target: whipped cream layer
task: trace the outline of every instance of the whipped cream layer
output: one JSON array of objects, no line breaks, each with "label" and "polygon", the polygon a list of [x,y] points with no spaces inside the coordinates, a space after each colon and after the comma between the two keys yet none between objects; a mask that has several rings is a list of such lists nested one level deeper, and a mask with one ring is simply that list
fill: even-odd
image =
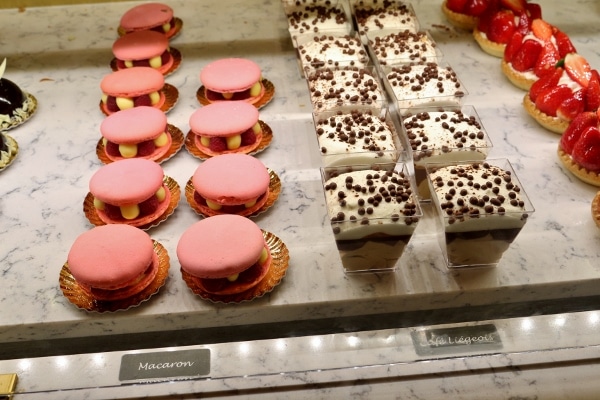
[{"label": "whipped cream layer", "polygon": [[309,75],[307,80],[309,88],[309,93],[314,110],[319,111],[329,110],[335,107],[354,104],[369,105],[380,107],[383,105],[385,99],[384,94],[379,81],[374,73],[367,69],[361,68],[344,68],[342,69],[323,69],[315,71]]},{"label": "whipped cream layer", "polygon": [[415,13],[411,6],[401,1],[383,0],[369,0],[365,1],[359,0],[354,5],[353,14],[355,18],[359,33],[363,34],[382,29],[408,30],[415,33],[419,28],[419,24]]},{"label": "whipped cream layer", "polygon": [[454,165],[436,168],[429,170],[429,175],[435,195],[435,201],[445,219],[445,232],[463,232],[502,229],[511,229],[523,227],[533,209],[529,206],[524,194],[510,171],[490,164],[486,162]]},{"label": "whipped cream layer", "polygon": [[342,66],[365,67],[369,61],[369,57],[361,41],[356,37],[348,35],[339,35],[323,34],[321,35],[314,35],[309,37],[303,36],[301,41],[297,39],[297,48],[299,56],[299,60],[303,69],[311,70],[325,67]]},{"label": "whipped cream layer", "polygon": [[447,65],[441,65],[435,62],[421,62],[419,63],[410,63],[392,67],[385,68],[385,77],[391,91],[398,104],[398,108],[401,110],[417,106],[450,106],[460,104],[461,100],[465,96],[466,92],[453,69]]},{"label": "whipped cream layer", "polygon": [[418,32],[412,32],[407,30],[390,32],[386,30],[381,31],[368,34],[368,43],[373,55],[381,65],[404,62],[429,61],[437,61],[438,55],[435,43],[426,32],[422,31]]},{"label": "whipped cream layer", "polygon": [[439,111],[426,111],[404,116],[402,122],[413,152],[413,157],[415,164],[423,164],[427,162],[451,162],[469,160],[482,160],[486,158],[491,144],[488,137],[479,121],[475,116],[466,114],[459,110],[441,110]]},{"label": "whipped cream layer", "polygon": [[353,110],[345,112],[339,111],[333,115],[320,117],[315,120],[315,128],[324,166],[331,166],[361,164],[369,164],[375,162],[396,162],[399,155],[396,143],[396,132],[384,117],[375,116],[371,110],[363,111]]},{"label": "whipped cream layer", "polygon": [[367,169],[350,171],[326,178],[324,184],[326,204],[336,240],[350,240],[359,239],[378,234],[396,236],[412,235],[421,215],[420,210],[415,200],[408,175],[396,170]]}]

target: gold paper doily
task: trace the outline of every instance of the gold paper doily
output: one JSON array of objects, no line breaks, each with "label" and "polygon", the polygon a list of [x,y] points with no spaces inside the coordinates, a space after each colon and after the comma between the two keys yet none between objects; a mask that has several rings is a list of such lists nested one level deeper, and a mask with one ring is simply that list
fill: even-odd
[{"label": "gold paper doily", "polygon": [[128,298],[114,301],[101,301],[95,299],[81,288],[72,275],[66,261],[61,270],[59,277],[59,284],[64,296],[73,304],[77,307],[84,310],[102,313],[124,310],[137,306],[158,292],[160,288],[164,285],[168,277],[168,273],[170,265],[170,259],[167,250],[158,242],[153,239],[154,252],[157,254],[159,263],[156,277],[148,286],[140,292]]},{"label": "gold paper doily", "polygon": [[[270,102],[274,96],[275,90],[273,83],[263,77],[262,81],[261,81],[265,89],[264,95],[253,104],[255,107],[260,109]],[[203,105],[207,105],[211,102],[206,98],[205,93],[205,89],[203,85],[197,90],[196,94],[197,100]]]},{"label": "gold paper doily", "polygon": [[[174,72],[180,67],[182,59],[181,52],[177,49],[172,47],[168,50],[172,54],[173,61],[172,65],[163,73],[164,76],[168,76]],[[117,63],[117,59],[113,58],[110,63],[110,68],[114,71],[118,71]]]},{"label": "gold paper doily", "polygon": [[19,150],[18,144],[16,140],[3,132],[1,132],[5,139],[5,141],[9,143],[8,146],[9,148],[12,147],[14,148],[14,153],[10,154],[8,159],[5,165],[4,166],[0,166],[0,171],[1,171],[8,167],[16,158],[18,154]]},{"label": "gold paper doily", "polygon": [[[172,35],[166,37],[170,40],[174,38],[180,33],[183,26],[183,21],[179,18],[174,16],[175,28]],[[126,34],[125,30],[121,27],[120,26],[117,28],[117,32],[119,36],[122,36]]]},{"label": "gold paper doily", "polygon": [[[172,138],[172,142],[170,147],[167,152],[155,160],[154,161],[160,164],[174,156],[181,148],[184,142],[184,136],[182,131],[178,128],[168,123],[167,130]],[[105,164],[108,164],[115,161],[108,157],[105,151],[103,143],[103,138],[100,138],[97,144],[96,149],[96,153],[100,161]]]},{"label": "gold paper doily", "polygon": [[[255,217],[269,209],[278,198],[281,191],[281,181],[277,174],[269,168],[267,168],[270,177],[269,186],[269,192],[265,203],[259,209],[248,215],[245,217]],[[195,212],[201,216],[208,217],[211,215],[204,214],[194,199],[194,194],[195,190],[192,183],[192,178],[190,178],[187,183],[185,189],[185,196],[188,203]]]},{"label": "gold paper doily", "polygon": [[38,103],[36,97],[31,94],[24,92],[26,97],[29,102],[30,107],[26,114],[21,116],[14,116],[10,118],[9,125],[1,127],[3,132],[4,132],[17,127],[29,120],[33,116],[37,109]]},{"label": "gold paper doily", "polygon": [[271,265],[267,274],[257,285],[241,293],[230,295],[216,295],[206,292],[194,284],[189,274],[181,268],[182,278],[193,293],[207,300],[217,303],[239,303],[261,297],[275,288],[281,281],[285,275],[289,265],[289,250],[283,241],[278,237],[272,233],[262,230],[263,236],[270,250],[272,259]]},{"label": "gold paper doily", "polygon": [[[163,88],[159,91],[165,95],[165,102],[160,108],[163,112],[167,113],[174,107],[178,100],[179,92],[177,88],[169,83],[165,83]],[[102,113],[107,116],[111,114],[105,107],[101,99],[99,106]]]},{"label": "gold paper doily", "polygon": [[[171,198],[165,211],[156,219],[149,223],[144,224],[140,226],[136,226],[134,223],[129,225],[135,226],[143,230],[147,230],[158,225],[164,221],[173,213],[179,202],[181,194],[180,188],[177,182],[173,179],[167,176],[165,176],[163,180],[171,194]],[[100,218],[95,209],[94,204],[94,197],[89,191],[84,200],[83,207],[84,214],[91,224],[97,226],[106,225],[106,223]]]},{"label": "gold paper doily", "polygon": [[[195,142],[195,134],[190,130],[187,134],[185,138],[185,146],[188,152],[195,157],[200,159],[205,160],[213,156],[208,154],[207,154],[198,148]],[[270,144],[273,138],[273,133],[270,127],[263,121],[259,120],[260,125],[263,133],[262,138],[257,148],[246,154],[252,155],[256,154],[262,151],[267,148]]]}]

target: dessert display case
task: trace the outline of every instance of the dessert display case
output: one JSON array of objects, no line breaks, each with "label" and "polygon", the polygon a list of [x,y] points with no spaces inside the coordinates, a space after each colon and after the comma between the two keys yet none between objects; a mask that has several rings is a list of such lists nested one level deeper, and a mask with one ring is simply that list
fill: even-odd
[{"label": "dessert display case", "polygon": [[[17,373],[23,359],[42,363],[59,356],[86,363],[85,354],[213,344],[212,352],[227,352],[227,342],[250,343],[271,348],[279,343],[301,346],[302,337],[311,335],[330,342],[323,352],[334,354],[347,332],[361,332],[358,337],[394,337],[411,338],[409,327],[448,324],[475,324],[508,318],[506,326],[523,323],[519,318],[542,314],[567,313],[565,319],[583,327],[576,345],[561,335],[560,348],[580,346],[597,355],[597,322],[587,314],[600,307],[600,232],[591,218],[590,203],[598,189],[577,180],[560,166],[556,155],[558,136],[541,128],[522,108],[523,91],[512,86],[500,71],[500,60],[482,52],[469,33],[452,29],[443,18],[438,0],[411,0],[422,29],[427,29],[469,93],[461,101],[474,107],[494,145],[487,157],[509,159],[536,211],[495,268],[449,271],[437,242],[432,209],[423,203],[424,215],[393,273],[345,275],[327,215],[319,169],[321,165],[307,85],[298,68],[297,57],[280,2],[229,0],[224,2],[165,0],[183,21],[182,31],[171,42],[183,56],[179,68],[165,80],[179,91],[178,101],[166,116],[169,123],[187,133],[189,116],[201,105],[196,97],[201,67],[218,58],[237,56],[254,59],[274,88],[274,98],[260,110],[260,117],[274,132],[270,146],[256,155],[282,181],[278,200],[266,211],[252,220],[282,240],[289,250],[290,264],[280,285],[256,300],[230,304],[208,301],[194,294],[184,283],[175,252],[179,236],[201,217],[182,199],[169,219],[147,231],[170,255],[169,277],[159,293],[138,306],[119,312],[87,312],[70,303],[59,287],[59,276],[74,238],[92,227],[83,210],[90,177],[103,165],[96,152],[103,115],[99,107],[101,79],[111,72],[111,46],[116,38],[119,17],[138,1],[0,9],[2,56],[8,59],[4,76],[37,98],[38,106],[32,118],[9,132],[20,146],[14,163],[0,172],[0,255],[2,262],[2,293],[0,297],[0,356],[0,374]],[[543,2],[544,18],[562,28],[594,68],[600,66],[596,25],[600,10],[595,1],[581,0],[567,4],[555,0]],[[400,349],[398,358],[370,359],[392,345],[373,339],[354,364],[341,359],[326,365],[316,350],[313,359],[279,371],[309,374],[308,382],[334,380],[335,371],[370,365],[401,365],[409,370],[417,361],[445,358],[450,365],[460,352],[422,357]],[[201,160],[183,149],[162,164],[166,174],[183,188]],[[114,378],[78,384],[36,386],[22,381],[21,392],[41,392],[72,388],[115,387],[124,382]],[[492,353],[528,353],[540,350],[533,339],[524,346],[485,347],[478,354],[485,364]],[[256,372],[249,368],[240,374],[239,388],[257,387],[252,377]],[[554,328],[550,327],[537,329],[549,340],[540,346],[551,352]],[[561,355],[563,362],[573,359],[594,359],[583,351]],[[202,379],[176,393],[202,390]],[[373,378],[354,372],[347,379]],[[225,370],[219,377],[233,377],[234,373]],[[395,370],[390,375],[415,376]],[[333,375],[317,377],[321,369]],[[224,390],[218,382],[210,390]],[[103,370],[119,368],[104,363]],[[231,246],[244,245],[233,239]],[[543,364],[554,360],[541,357]]]}]

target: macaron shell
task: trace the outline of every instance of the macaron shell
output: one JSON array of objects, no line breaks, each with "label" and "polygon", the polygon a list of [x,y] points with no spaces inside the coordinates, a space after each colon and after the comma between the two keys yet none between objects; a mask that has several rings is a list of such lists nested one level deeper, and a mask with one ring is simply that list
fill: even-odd
[{"label": "macaron shell", "polygon": [[93,196],[106,203],[118,206],[124,205],[137,204],[149,198],[156,193],[163,184],[164,172],[160,165],[153,161],[140,158],[135,158],[131,159],[121,160],[102,166],[91,178],[89,184],[89,188]]},{"label": "macaron shell", "polygon": [[154,139],[167,130],[167,119],[166,115],[162,110],[149,106],[139,106],[129,109],[119,111],[108,116],[101,122],[100,131],[103,137],[112,142],[120,144],[132,144],[139,143],[146,140]]},{"label": "macaron shell", "polygon": [[237,205],[247,203],[268,191],[270,177],[267,169],[261,161],[252,156],[244,154],[223,154],[208,159],[198,166],[192,178],[192,183],[196,191],[203,197],[223,205]]},{"label": "macaron shell", "polygon": [[227,58],[215,61],[205,66],[200,73],[200,81],[207,89],[223,93],[230,92],[236,92],[246,90],[260,80],[261,76],[261,69],[256,63],[250,60],[241,58]]},{"label": "macaron shell", "polygon": [[117,97],[134,97],[158,91],[162,89],[165,83],[164,76],[160,71],[150,67],[134,67],[116,71],[105,76],[100,83],[100,87],[103,93]]},{"label": "macaron shell", "polygon": [[143,60],[158,56],[168,49],[169,43],[168,39],[165,35],[155,31],[145,30],[129,33],[119,38],[113,43],[112,52],[117,59],[124,60]]},{"label": "macaron shell", "polygon": [[264,238],[260,229],[254,222],[244,217],[233,215],[220,215],[203,219],[190,226],[182,235],[179,240],[176,252],[182,268],[191,275],[201,278],[224,278],[240,272],[248,268],[258,260],[265,245]]},{"label": "macaron shell", "polygon": [[174,14],[172,8],[167,5],[160,3],[146,3],[134,7],[125,12],[120,19],[120,26],[127,31],[147,29],[161,25],[171,20]]},{"label": "macaron shell", "polygon": [[225,101],[209,104],[199,108],[193,112],[189,119],[189,124],[192,131],[196,134],[209,137],[220,136],[225,137],[235,135],[243,132],[252,127],[258,122],[259,116],[259,112],[256,107],[244,101]]},{"label": "macaron shell", "polygon": [[152,260],[154,254],[152,241],[148,234],[141,230],[127,225],[113,225],[95,227],[76,238],[69,252],[67,259],[70,271],[75,279],[85,285],[98,288],[111,289],[118,288],[129,283],[147,269]]}]

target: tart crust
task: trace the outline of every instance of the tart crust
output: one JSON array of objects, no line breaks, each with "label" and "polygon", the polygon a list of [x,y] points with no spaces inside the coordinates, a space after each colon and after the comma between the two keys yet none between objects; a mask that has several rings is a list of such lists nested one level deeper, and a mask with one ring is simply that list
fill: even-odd
[{"label": "tart crust", "polygon": [[538,110],[535,105],[531,100],[528,92],[524,97],[523,101],[523,105],[528,114],[532,117],[542,126],[548,130],[552,132],[557,134],[562,135],[568,126],[570,122],[559,118],[550,116]]},{"label": "tart crust", "polygon": [[477,26],[478,22],[478,18],[473,16],[468,15],[455,12],[447,8],[447,1],[445,0],[444,1],[441,7],[442,11],[449,22],[454,26],[458,28],[466,30],[471,31]]},{"label": "tart crust", "polygon": [[592,201],[591,206],[591,211],[593,219],[596,225],[600,228],[600,191],[598,191]]},{"label": "tart crust", "polygon": [[590,171],[582,167],[573,161],[570,155],[563,150],[559,146],[558,152],[558,156],[561,162],[568,171],[584,182],[595,186],[600,187],[600,175],[596,172]]},{"label": "tart crust", "polygon": [[501,64],[501,68],[503,73],[509,80],[512,84],[519,88],[523,90],[529,91],[531,87],[536,80],[529,79],[525,77],[517,71],[513,69],[509,63],[502,59]]},{"label": "tart crust", "polygon": [[490,40],[480,31],[479,31],[476,26],[473,30],[473,35],[475,40],[479,45],[484,52],[495,57],[503,58],[506,45],[501,43],[494,42]]}]

